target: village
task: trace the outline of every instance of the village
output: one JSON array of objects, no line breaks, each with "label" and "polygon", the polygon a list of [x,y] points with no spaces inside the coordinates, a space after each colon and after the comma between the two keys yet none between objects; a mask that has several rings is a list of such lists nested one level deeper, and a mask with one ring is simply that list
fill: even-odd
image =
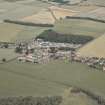
[{"label": "village", "polygon": [[22,49],[20,56],[18,58],[19,61],[24,61],[24,62],[26,61],[36,63],[45,63],[53,59],[53,60],[56,59],[67,59],[72,58],[69,56],[73,56],[73,52],[77,49],[81,47],[81,44],[76,45],[78,44],[61,43],[51,42],[46,41],[46,42],[41,39],[36,39],[38,40],[34,40],[27,44],[23,44],[19,45],[19,48],[23,48]]},{"label": "village", "polygon": [[68,60],[70,62],[77,62],[81,63],[86,64],[90,67],[105,71],[105,58],[91,57],[84,57],[80,56],[77,54],[77,50],[83,46],[82,44],[78,44],[64,43],[60,43],[45,41],[42,39],[33,39],[27,42],[10,43],[2,43],[0,44],[0,48],[9,49],[15,49],[14,52],[19,54],[17,58],[16,59],[20,62],[28,62],[42,64],[50,62],[52,60]]}]

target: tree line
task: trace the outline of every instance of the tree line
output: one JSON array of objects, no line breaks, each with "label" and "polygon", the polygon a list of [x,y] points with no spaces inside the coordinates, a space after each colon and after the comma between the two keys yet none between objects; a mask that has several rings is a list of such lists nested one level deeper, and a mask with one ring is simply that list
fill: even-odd
[{"label": "tree line", "polygon": [[7,23],[12,23],[21,25],[32,26],[45,27],[54,27],[54,25],[53,24],[41,23],[36,23],[28,22],[18,21],[6,19],[3,21]]}]

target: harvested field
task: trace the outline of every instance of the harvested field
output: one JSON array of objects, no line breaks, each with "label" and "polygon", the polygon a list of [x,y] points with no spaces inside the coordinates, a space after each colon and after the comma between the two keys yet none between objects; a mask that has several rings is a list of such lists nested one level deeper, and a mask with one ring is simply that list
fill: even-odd
[{"label": "harvested field", "polygon": [[97,19],[104,20],[105,20],[105,14],[104,10],[105,12],[105,7],[100,7],[96,9],[87,13],[83,13],[78,16],[89,17]]},{"label": "harvested field", "polygon": [[[0,20],[8,19],[15,20],[19,20],[25,17],[30,16],[37,13],[38,12],[43,8],[44,8],[46,7],[42,5],[40,6],[37,5],[37,1],[35,5],[36,6],[26,5],[25,4],[16,2],[17,3],[13,2],[15,3],[6,2],[2,2],[1,4],[0,2],[0,10],[2,10],[2,14],[0,14]],[[47,3],[46,6],[47,8]]]},{"label": "harvested field", "polygon": [[34,23],[45,24],[54,24],[55,21],[51,13],[46,9],[41,11],[35,15],[30,16],[26,17],[24,17],[21,21]]},{"label": "harvested field", "polygon": [[21,20],[21,21],[34,23],[45,24],[54,24],[56,20],[59,20],[61,18],[65,18],[67,16],[72,16],[77,14],[78,12],[67,9],[56,7],[58,6],[53,6],[49,7],[46,9],[41,10],[41,11],[34,15],[25,17],[22,19]]},{"label": "harvested field", "polygon": [[[79,6],[75,5],[77,6],[73,5],[69,6],[63,5],[60,7],[63,8],[69,9],[75,11],[79,11],[79,13],[86,13],[94,10],[98,8],[99,8],[99,7],[91,5],[90,6],[82,5],[81,6],[77,5]],[[78,15],[78,14],[77,13],[77,15]]]},{"label": "harvested field", "polygon": [[49,7],[50,12],[51,11],[55,18],[59,20],[61,18],[65,18],[67,16],[73,16],[77,14],[79,12],[68,9],[66,9],[55,6],[50,6],[52,7]]},{"label": "harvested field", "polygon": [[92,57],[105,58],[105,47],[104,49],[105,41],[105,35],[102,36],[89,43],[81,48],[77,53],[78,56],[87,57]]},{"label": "harvested field", "polygon": [[97,5],[105,6],[105,0],[87,0],[86,3]]}]

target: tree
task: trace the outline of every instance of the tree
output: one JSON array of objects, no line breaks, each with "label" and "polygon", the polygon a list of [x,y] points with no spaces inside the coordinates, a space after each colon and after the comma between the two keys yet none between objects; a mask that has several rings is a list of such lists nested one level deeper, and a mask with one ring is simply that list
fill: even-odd
[{"label": "tree", "polygon": [[22,48],[20,47],[16,47],[15,52],[18,53],[22,53]]},{"label": "tree", "polygon": [[3,57],[2,62],[6,62],[6,59],[4,58]]}]

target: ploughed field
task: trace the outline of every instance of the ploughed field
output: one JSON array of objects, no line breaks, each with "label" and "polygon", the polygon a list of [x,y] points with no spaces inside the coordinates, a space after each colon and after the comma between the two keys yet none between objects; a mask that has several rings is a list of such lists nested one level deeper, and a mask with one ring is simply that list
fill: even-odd
[{"label": "ploughed field", "polygon": [[52,96],[61,95],[65,89],[69,88],[71,85],[85,89],[97,94],[101,95],[101,96],[105,97],[105,82],[104,84],[105,77],[105,73],[95,69],[90,68],[87,66],[86,65],[73,62],[72,63],[67,61],[52,61],[47,64],[41,64],[43,65],[37,64],[27,63],[23,63],[15,61],[12,62],[3,64],[0,65],[0,96]]}]

